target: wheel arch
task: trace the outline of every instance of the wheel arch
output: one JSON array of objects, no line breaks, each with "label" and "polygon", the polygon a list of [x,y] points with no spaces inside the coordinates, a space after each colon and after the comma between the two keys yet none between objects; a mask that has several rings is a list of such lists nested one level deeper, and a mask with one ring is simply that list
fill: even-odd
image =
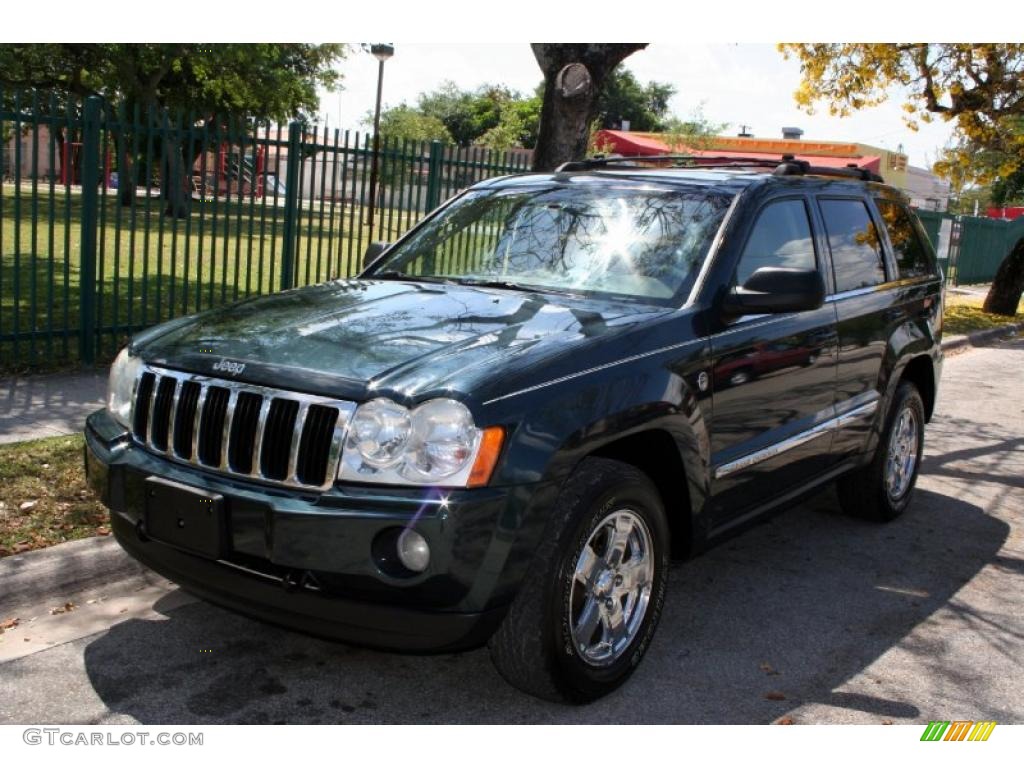
[{"label": "wheel arch", "polygon": [[903,368],[897,381],[895,390],[902,382],[907,381],[914,384],[920,394],[925,407],[925,414],[926,422],[931,420],[936,400],[936,380],[934,363],[930,355],[924,354],[911,358]]},{"label": "wheel arch", "polygon": [[668,430],[658,427],[651,427],[613,439],[590,452],[587,456],[613,459],[635,467],[649,477],[654,484],[661,498],[665,510],[671,538],[671,551],[674,558],[682,558],[694,551],[697,531],[692,479],[689,483],[683,479],[692,477],[677,441]]}]

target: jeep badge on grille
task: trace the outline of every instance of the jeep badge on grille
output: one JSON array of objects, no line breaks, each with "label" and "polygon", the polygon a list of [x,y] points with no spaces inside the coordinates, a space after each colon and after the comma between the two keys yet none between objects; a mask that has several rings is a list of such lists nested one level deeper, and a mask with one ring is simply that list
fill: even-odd
[{"label": "jeep badge on grille", "polygon": [[218,362],[214,363],[212,367],[213,371],[221,371],[229,373],[234,376],[236,376],[242,373],[246,367],[244,363],[240,363],[221,358]]}]

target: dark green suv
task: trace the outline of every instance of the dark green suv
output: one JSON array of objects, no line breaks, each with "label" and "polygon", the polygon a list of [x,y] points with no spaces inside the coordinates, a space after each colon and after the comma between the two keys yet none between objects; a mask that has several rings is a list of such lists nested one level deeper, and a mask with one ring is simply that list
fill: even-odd
[{"label": "dark green suv", "polygon": [[899,193],[860,171],[817,169],[787,158],[665,168],[608,160],[572,164],[557,172],[484,181],[456,197],[374,259],[361,276],[266,296],[160,325],[135,337],[111,368],[108,408],[91,415],[86,426],[88,477],[112,512],[112,529],[127,552],[186,589],[232,610],[320,635],[388,649],[438,652],[489,643],[496,666],[511,683],[539,696],[577,701],[594,699],[621,684],[644,656],[665,600],[670,557],[693,553],[754,517],[836,479],[844,509],[859,516],[889,521],[909,505],[939,379],[942,283],[927,236]]}]

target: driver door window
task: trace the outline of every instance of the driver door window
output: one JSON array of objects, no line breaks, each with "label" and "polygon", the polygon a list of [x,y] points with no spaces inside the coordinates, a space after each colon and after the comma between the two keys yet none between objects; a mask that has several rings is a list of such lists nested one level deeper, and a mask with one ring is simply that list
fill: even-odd
[{"label": "driver door window", "polygon": [[787,199],[771,203],[762,209],[747,241],[736,270],[735,285],[742,286],[756,270],[765,267],[816,269],[815,252],[806,205],[802,199]]}]

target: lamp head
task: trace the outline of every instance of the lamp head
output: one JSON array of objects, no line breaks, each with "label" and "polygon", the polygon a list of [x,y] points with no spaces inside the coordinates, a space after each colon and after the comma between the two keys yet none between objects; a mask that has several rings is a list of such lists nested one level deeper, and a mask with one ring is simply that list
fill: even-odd
[{"label": "lamp head", "polygon": [[387,43],[379,43],[375,44],[371,44],[369,48],[370,53],[381,62],[384,62],[394,55],[394,48],[393,44]]}]

